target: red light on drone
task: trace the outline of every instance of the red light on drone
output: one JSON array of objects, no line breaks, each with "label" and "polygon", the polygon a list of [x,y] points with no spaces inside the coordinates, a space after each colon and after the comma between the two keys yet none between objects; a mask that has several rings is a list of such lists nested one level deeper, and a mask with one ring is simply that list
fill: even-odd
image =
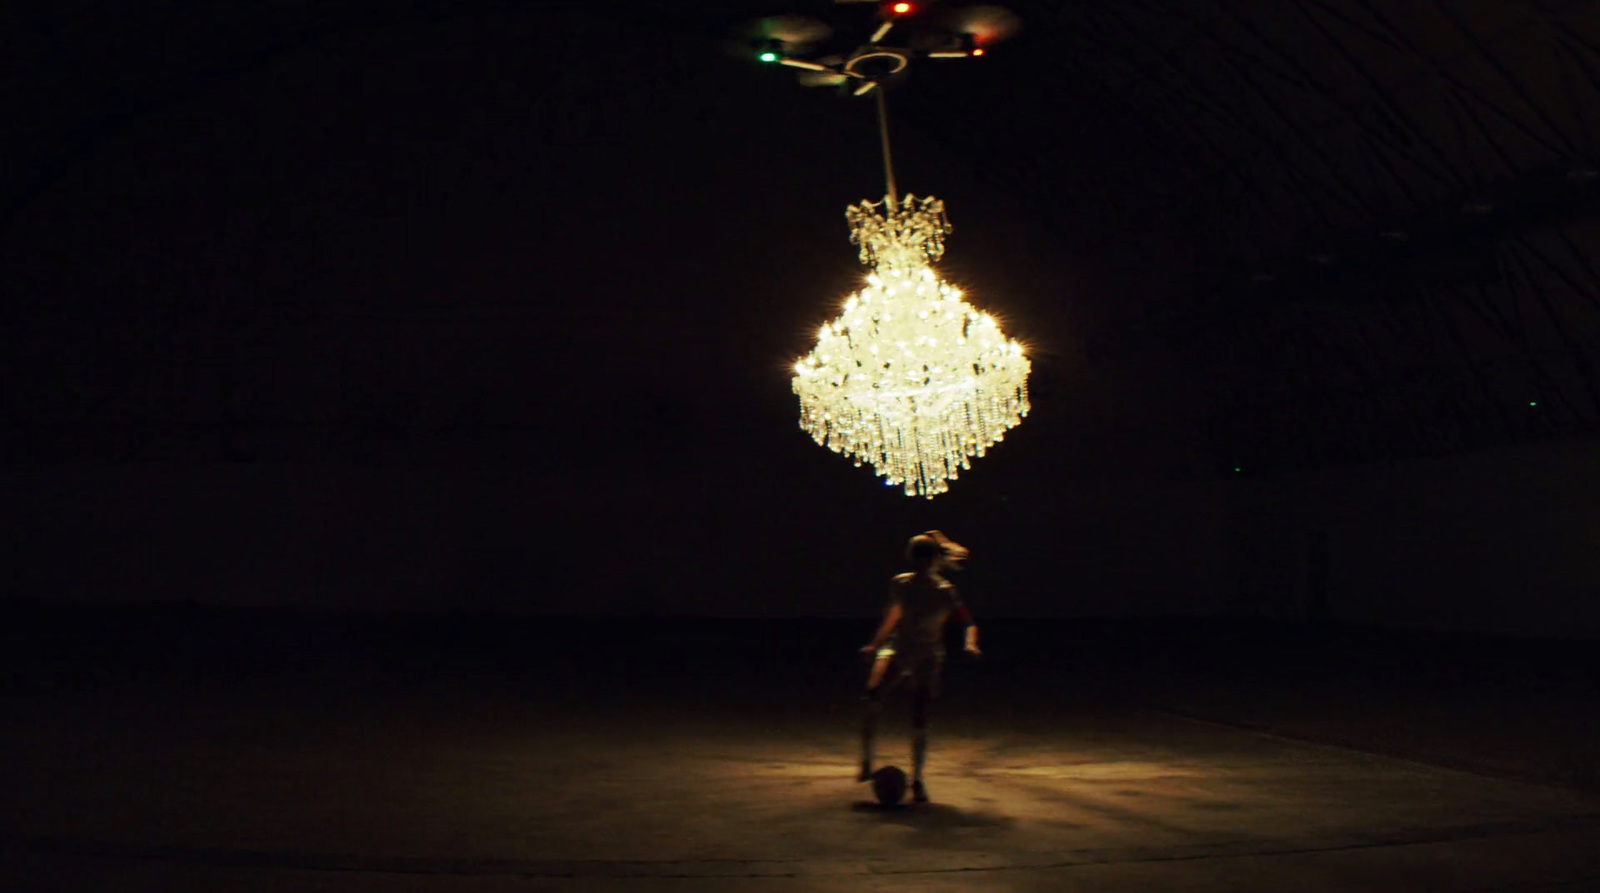
[{"label": "red light on drone", "polygon": [[910,13],[913,9],[913,5],[908,2],[897,2],[891,5],[891,11],[897,15],[904,15]]},{"label": "red light on drone", "polygon": [[985,50],[981,47],[977,47],[972,50],[971,55],[975,57],[985,55]]}]

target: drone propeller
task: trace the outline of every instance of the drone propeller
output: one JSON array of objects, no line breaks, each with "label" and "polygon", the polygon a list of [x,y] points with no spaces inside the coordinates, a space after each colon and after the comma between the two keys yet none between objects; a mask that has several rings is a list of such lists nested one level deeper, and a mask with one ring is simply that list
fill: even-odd
[{"label": "drone propeller", "polygon": [[821,20],[799,15],[776,15],[751,22],[739,29],[739,35],[746,46],[761,49],[770,49],[785,55],[802,55],[812,47],[828,38],[832,33],[832,28]]},{"label": "drone propeller", "polygon": [[1022,22],[1016,15],[1001,7],[989,5],[981,5],[947,10],[940,18],[941,25],[954,33],[971,35],[974,43],[979,47],[998,42],[1011,36],[1018,31]]},{"label": "drone propeller", "polygon": [[825,87],[836,86],[850,80],[849,76],[832,71],[803,71],[798,76],[799,81],[802,85],[810,87]]}]

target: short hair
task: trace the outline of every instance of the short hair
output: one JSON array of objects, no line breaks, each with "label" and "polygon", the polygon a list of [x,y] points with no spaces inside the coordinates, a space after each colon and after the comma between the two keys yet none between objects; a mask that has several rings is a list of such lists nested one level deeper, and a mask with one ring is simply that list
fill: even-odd
[{"label": "short hair", "polygon": [[943,547],[933,538],[920,534],[909,539],[906,549],[906,559],[915,565],[921,565],[930,564],[944,555]]}]

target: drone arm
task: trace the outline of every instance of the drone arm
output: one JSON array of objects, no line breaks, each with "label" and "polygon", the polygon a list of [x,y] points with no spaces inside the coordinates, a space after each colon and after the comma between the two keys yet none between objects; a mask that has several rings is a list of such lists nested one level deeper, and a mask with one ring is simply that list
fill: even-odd
[{"label": "drone arm", "polygon": [[835,70],[828,66],[817,63],[794,59],[783,58],[778,60],[779,64],[792,67],[815,71],[831,71]]}]

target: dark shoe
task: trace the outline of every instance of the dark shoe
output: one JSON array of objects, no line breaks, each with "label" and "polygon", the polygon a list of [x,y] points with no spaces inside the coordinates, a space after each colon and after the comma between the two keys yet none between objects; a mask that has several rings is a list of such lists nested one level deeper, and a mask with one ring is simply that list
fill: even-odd
[{"label": "dark shoe", "polygon": [[920,803],[926,803],[930,801],[924,784],[920,779],[913,782],[913,802]]}]

